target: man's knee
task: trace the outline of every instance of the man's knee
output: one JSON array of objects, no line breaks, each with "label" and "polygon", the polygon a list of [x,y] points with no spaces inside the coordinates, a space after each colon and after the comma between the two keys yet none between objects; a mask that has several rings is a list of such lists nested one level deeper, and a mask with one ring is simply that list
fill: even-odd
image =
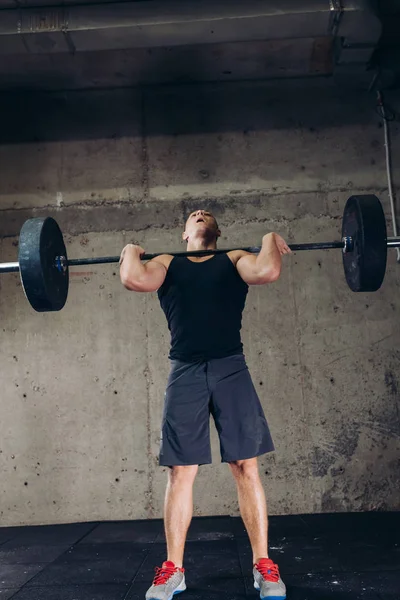
[{"label": "man's knee", "polygon": [[242,477],[254,479],[259,478],[258,462],[256,458],[241,460],[230,462],[229,465],[234,476],[236,478]]},{"label": "man's knee", "polygon": [[193,483],[197,474],[198,469],[198,465],[193,465],[185,466],[181,465],[178,465],[170,467],[169,472],[169,481],[174,484],[188,484]]}]

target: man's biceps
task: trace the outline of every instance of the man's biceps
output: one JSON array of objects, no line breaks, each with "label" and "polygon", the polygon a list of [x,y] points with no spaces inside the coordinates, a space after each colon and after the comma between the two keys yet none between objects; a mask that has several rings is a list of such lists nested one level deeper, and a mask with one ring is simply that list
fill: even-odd
[{"label": "man's biceps", "polygon": [[158,289],[164,282],[166,277],[167,271],[166,267],[162,263],[155,262],[151,263],[146,263],[146,277],[145,279],[151,287],[156,286]]},{"label": "man's biceps", "polygon": [[248,254],[248,255],[241,257],[238,261],[236,266],[238,270],[242,272],[246,272],[251,271],[254,267],[256,259],[256,256]]},{"label": "man's biceps", "polygon": [[155,259],[150,260],[146,265],[147,269],[157,271],[155,270],[159,271],[163,270],[165,273],[167,269],[165,265],[162,261],[155,258]]}]

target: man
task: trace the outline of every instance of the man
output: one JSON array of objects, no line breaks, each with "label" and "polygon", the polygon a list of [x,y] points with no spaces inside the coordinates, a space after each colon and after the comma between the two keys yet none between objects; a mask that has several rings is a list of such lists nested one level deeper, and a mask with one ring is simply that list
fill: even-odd
[{"label": "man", "polygon": [[[199,257],[177,257],[162,255],[144,264],[140,261],[144,251],[141,247],[130,244],[122,250],[120,266],[121,281],[127,289],[139,292],[157,292],[171,332],[171,368],[165,398],[160,455],[160,464],[170,468],[165,500],[164,517],[168,556],[161,568],[157,568],[153,584],[146,594],[146,600],[171,600],[174,595],[186,589],[183,565],[184,546],[193,511],[193,485],[199,465],[211,463],[209,428],[210,412],[214,419],[219,436],[222,461],[228,463],[236,481],[240,511],[252,545],[254,585],[260,592],[260,597],[275,600],[286,599],[286,590],[277,566],[268,556],[268,528],[266,499],[259,475],[257,456],[274,450],[268,426],[244,358],[240,334],[242,314],[249,285],[259,285],[277,281],[281,270],[281,255],[291,253],[286,243],[277,233],[264,235],[260,254],[254,255],[241,250]],[[220,232],[216,219],[209,211],[197,210],[188,217],[183,235],[188,251],[215,249]]]}]

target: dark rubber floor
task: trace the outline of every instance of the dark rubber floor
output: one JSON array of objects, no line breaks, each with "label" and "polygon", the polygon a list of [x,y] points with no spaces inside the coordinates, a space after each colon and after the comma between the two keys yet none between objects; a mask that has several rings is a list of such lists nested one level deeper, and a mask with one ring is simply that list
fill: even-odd
[{"label": "dark rubber floor", "polygon": [[[142,600],[153,578],[154,568],[166,558],[162,521],[142,521],[97,523],[34,527],[0,528],[0,600]],[[270,555],[279,565],[288,590],[288,600],[400,600],[400,513],[365,513],[361,514],[309,515],[270,518]],[[188,590],[181,595],[182,600],[235,600],[259,597],[253,587],[251,550],[241,519],[226,517],[194,519],[187,541],[185,565]]]}]

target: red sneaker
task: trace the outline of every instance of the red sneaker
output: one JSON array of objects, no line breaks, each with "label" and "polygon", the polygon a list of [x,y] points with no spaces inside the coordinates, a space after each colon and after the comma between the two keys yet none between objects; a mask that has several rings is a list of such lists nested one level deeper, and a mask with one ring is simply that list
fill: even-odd
[{"label": "red sneaker", "polygon": [[280,577],[278,566],[269,558],[262,558],[254,567],[253,571],[254,579],[254,585],[255,589],[260,590],[260,598],[263,600],[284,600],[286,597],[286,588]]},{"label": "red sneaker", "polygon": [[173,596],[182,592],[186,589],[184,570],[183,568],[176,567],[174,563],[170,561],[165,561],[162,566],[155,569],[156,574],[152,585],[146,593],[146,600],[172,600]]}]

